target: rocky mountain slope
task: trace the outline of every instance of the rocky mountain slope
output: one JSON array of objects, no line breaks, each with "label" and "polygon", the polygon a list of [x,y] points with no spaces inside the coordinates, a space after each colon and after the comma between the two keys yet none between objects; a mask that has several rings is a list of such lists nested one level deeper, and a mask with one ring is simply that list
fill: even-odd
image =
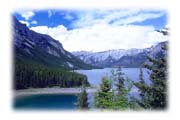
[{"label": "rocky mountain slope", "polygon": [[155,46],[150,47],[152,48],[140,49],[132,49],[126,50],[122,49],[116,50],[111,50],[100,52],[91,52],[83,51],[73,52],[74,55],[78,57],[86,63],[89,64],[101,67],[116,67],[120,65],[123,67],[139,67],[139,66],[147,61],[147,56],[157,57],[161,55],[164,55],[163,50],[162,52],[161,47],[167,44],[167,42],[162,42],[158,44]]},{"label": "rocky mountain slope", "polygon": [[94,67],[90,65],[89,65],[85,63],[81,60],[77,58],[72,54],[64,49],[61,43],[60,42],[55,40],[51,37],[47,35],[43,34],[37,33],[29,29],[25,24],[21,24],[14,16],[13,18],[13,23],[14,21],[13,28],[13,36],[14,52],[14,56],[15,62],[21,62],[25,63],[42,65],[48,67],[56,68],[69,69],[89,69]]}]

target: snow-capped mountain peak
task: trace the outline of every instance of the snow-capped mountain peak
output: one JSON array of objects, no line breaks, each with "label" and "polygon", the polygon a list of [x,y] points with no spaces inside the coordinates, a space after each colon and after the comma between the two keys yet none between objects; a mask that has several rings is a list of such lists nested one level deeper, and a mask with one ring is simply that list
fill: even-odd
[{"label": "snow-capped mountain peak", "polygon": [[[109,59],[111,61],[115,61],[118,60],[124,56],[131,56],[141,53],[147,52],[150,50],[148,49],[131,49],[127,50],[123,49],[120,49],[116,50],[110,50],[99,52],[92,52],[84,51],[72,52],[74,55],[78,57],[85,62],[89,64],[92,64],[92,62],[95,63],[99,63],[105,61]],[[111,57],[111,60],[110,59]]]},{"label": "snow-capped mountain peak", "polygon": [[135,49],[137,48],[129,49],[125,49],[109,50],[100,52],[96,52],[82,51],[72,52],[75,56],[84,61],[85,63],[101,67],[112,67],[120,65],[124,67],[137,67],[139,66],[147,60],[147,56],[153,56],[153,57],[160,53],[161,54],[163,54],[161,48],[161,47],[167,43],[168,42],[161,42],[156,45],[149,48],[141,49]]}]

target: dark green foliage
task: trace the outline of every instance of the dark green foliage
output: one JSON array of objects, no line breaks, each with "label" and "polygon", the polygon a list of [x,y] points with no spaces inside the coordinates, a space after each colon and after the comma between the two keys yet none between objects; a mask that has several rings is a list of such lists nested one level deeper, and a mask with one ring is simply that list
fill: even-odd
[{"label": "dark green foliage", "polygon": [[145,82],[143,76],[142,66],[141,68],[140,66],[140,72],[139,77],[140,83],[144,84]]},{"label": "dark green foliage", "polygon": [[145,67],[149,69],[151,72],[150,77],[150,81],[151,79],[152,84],[149,89],[148,92],[148,100],[150,105],[152,109],[161,109],[166,108],[166,102],[167,104],[166,98],[167,100],[166,96],[167,92],[167,70],[166,63],[167,65],[165,58],[162,58],[158,60],[151,58],[149,58],[149,61],[153,63],[152,65],[146,65]]},{"label": "dark green foliage", "polygon": [[82,110],[89,109],[88,104],[88,95],[85,88],[82,88],[82,90],[79,96],[78,97],[78,105],[79,109],[84,109]]},{"label": "dark green foliage", "polygon": [[84,85],[89,86],[89,84],[85,75],[82,75],[74,72],[70,72],[65,70],[56,69],[52,69],[42,66],[38,64],[29,64],[21,62],[16,61],[14,69],[14,83],[13,87],[16,89],[20,89],[35,88],[41,88],[57,86],[62,87],[77,87],[83,85],[81,84],[86,84]]},{"label": "dark green foliage", "polygon": [[[138,101],[141,106],[146,109],[162,109],[166,108],[167,104],[167,71],[167,67],[166,56],[156,59],[151,57],[148,57],[148,60],[152,63],[150,64],[146,64],[145,66],[149,71],[150,69],[150,76],[151,84],[149,87],[144,81],[143,83],[141,78],[140,82],[134,84],[139,88],[139,89],[141,92],[141,101]],[[164,47],[163,46],[162,50],[166,51],[166,48]],[[140,79],[141,77],[141,72],[140,74]]]},{"label": "dark green foliage", "polygon": [[95,107],[103,109],[111,109],[113,105],[113,97],[114,95],[112,91],[110,90],[112,89],[110,80],[109,80],[105,77],[102,78],[102,83],[100,85],[100,91],[99,89],[98,93],[95,94]]},{"label": "dark green foliage", "polygon": [[[138,108],[135,106],[137,106],[135,102],[134,97],[130,96],[129,93],[130,92],[132,87],[132,83],[130,79],[127,77],[125,80],[123,77],[124,73],[121,72],[121,68],[118,69],[115,74],[112,70],[112,74],[111,78],[102,78],[102,84],[100,85],[100,89],[96,95],[95,96],[95,107],[102,109],[122,110],[130,108],[134,109]],[[112,82],[116,83],[115,84],[115,88],[112,88]]]},{"label": "dark green foliage", "polygon": [[115,86],[116,86],[118,93],[118,95],[123,95],[125,91],[124,92],[125,86],[125,82],[124,84],[125,80],[123,76],[124,74],[122,71],[120,65],[117,70],[116,69],[116,73],[112,76],[114,77],[114,81],[116,82]]},{"label": "dark green foliage", "polygon": [[[135,82],[134,84],[139,90],[140,99],[133,97],[130,93],[133,86],[133,82],[127,77],[125,80],[122,72],[120,67],[119,67],[116,72],[115,74],[113,70],[111,78],[104,78],[102,79],[102,83],[100,86],[100,90],[96,93],[95,98],[95,107],[102,109],[122,110],[129,109],[138,109],[141,107],[147,109],[162,109],[166,108],[167,104],[167,72],[166,51],[166,46],[161,48],[164,55],[160,54],[154,58],[150,57],[148,57],[149,63],[143,66],[144,67],[148,69],[150,74],[150,79],[151,83],[150,85],[146,84],[146,83],[143,78],[143,73],[142,68],[140,68],[139,81],[140,82]],[[115,87],[111,88],[114,83]]]},{"label": "dark green foliage", "polygon": [[139,100],[137,101],[139,105],[143,107],[144,108],[149,108],[149,106],[148,102],[146,98],[149,90],[149,86],[145,83],[143,76],[143,74],[142,67],[140,67],[139,82],[134,83],[134,84],[138,89],[141,100]]},{"label": "dark green foliage", "polygon": [[111,82],[105,77],[103,77],[102,80],[102,84],[100,84],[100,90],[103,92],[107,92],[111,90]]},{"label": "dark green foliage", "polygon": [[135,109],[136,107],[136,105],[134,101],[133,101],[134,99],[135,98],[128,93],[130,92],[133,85],[131,80],[127,77],[125,80],[123,76],[125,74],[122,71],[120,66],[119,65],[118,70],[117,68],[115,75],[114,73],[112,77],[113,79],[114,83],[115,81],[116,92],[117,90],[117,95],[115,95],[114,100],[115,98],[114,104],[115,104],[113,109],[118,109],[116,110],[120,109],[122,110],[126,109],[131,108]]}]

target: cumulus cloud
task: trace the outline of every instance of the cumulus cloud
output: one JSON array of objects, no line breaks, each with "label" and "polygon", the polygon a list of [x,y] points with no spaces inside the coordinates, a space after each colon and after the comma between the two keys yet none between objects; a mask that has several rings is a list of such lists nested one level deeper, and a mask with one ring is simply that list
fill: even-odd
[{"label": "cumulus cloud", "polygon": [[32,22],[31,20],[31,24],[37,24],[37,21],[33,20]]},{"label": "cumulus cloud", "polygon": [[64,19],[71,20],[71,27],[74,29],[68,30],[64,25],[59,25],[55,27],[41,26],[31,27],[31,29],[37,32],[50,35],[55,39],[60,41],[63,45],[66,50],[71,51],[78,51],[82,50],[93,51],[103,51],[113,49],[118,49],[145,48],[150,47],[160,42],[165,41],[169,38],[158,32],[156,32],[154,26],[146,26],[134,25],[131,23],[138,22],[142,22],[146,20],[151,19],[157,18],[163,16],[165,13],[162,11],[152,11],[154,10],[149,11],[134,9],[123,9],[119,10],[102,10],[78,11],[74,12],[76,19],[72,20],[74,16],[68,13],[64,15]]},{"label": "cumulus cloud", "polygon": [[25,25],[28,26],[30,25],[28,21],[25,21],[21,20],[19,21],[23,24],[27,24]]},{"label": "cumulus cloud", "polygon": [[25,25],[29,27],[31,24],[37,24],[37,21],[34,20],[30,22],[22,20],[19,21],[23,24],[27,24]]},{"label": "cumulus cloud", "polygon": [[26,20],[28,20],[36,14],[32,11],[16,11]]},{"label": "cumulus cloud", "polygon": [[52,27],[42,26],[32,27],[31,29],[37,32],[50,35],[51,36],[55,39],[60,41],[63,45],[66,50],[71,51],[78,51],[82,50],[93,51],[102,51],[112,49],[120,49],[141,48],[145,48],[150,47],[155,44],[159,42],[165,41],[169,38],[158,32],[156,32],[154,27],[150,26],[141,26],[133,25],[113,26],[108,24],[102,23],[104,24],[95,24],[92,26],[85,27],[83,28],[79,28],[71,30],[67,30],[67,28],[62,25],[60,25],[56,27]]}]

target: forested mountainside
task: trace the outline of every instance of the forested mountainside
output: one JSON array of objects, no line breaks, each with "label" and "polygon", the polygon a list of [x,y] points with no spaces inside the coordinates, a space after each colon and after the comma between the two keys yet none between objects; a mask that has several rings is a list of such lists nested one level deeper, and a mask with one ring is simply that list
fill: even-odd
[{"label": "forested mountainside", "polygon": [[66,70],[49,68],[39,65],[32,65],[24,63],[17,63],[15,64],[14,83],[14,89],[18,89],[37,88],[44,88],[56,86],[64,88],[71,87],[78,87],[82,85],[89,86],[90,86],[89,82],[87,81],[87,77],[84,75],[73,72],[70,72]]},{"label": "forested mountainside", "polygon": [[83,84],[89,86],[89,84],[86,76],[77,73],[71,72],[71,70],[76,69],[89,69],[93,68],[92,66],[84,63],[84,62],[77,58],[69,52],[65,50],[63,48],[61,43],[55,40],[49,36],[48,35],[40,34],[30,30],[29,29],[26,25],[22,24],[14,17],[13,18],[13,34],[14,56],[13,55],[14,62],[14,81],[13,88],[18,89],[34,88],[51,87],[55,86],[64,87],[75,87],[80,86]]}]

